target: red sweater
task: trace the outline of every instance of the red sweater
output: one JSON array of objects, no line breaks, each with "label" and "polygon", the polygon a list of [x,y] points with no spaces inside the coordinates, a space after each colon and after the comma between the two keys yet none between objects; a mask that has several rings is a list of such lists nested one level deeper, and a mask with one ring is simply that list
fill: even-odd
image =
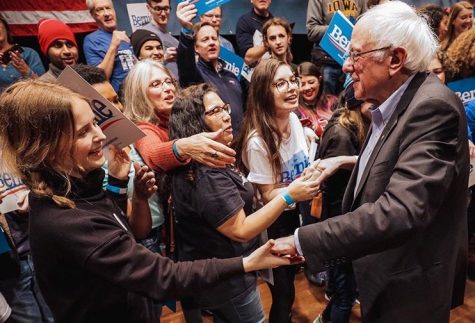
[{"label": "red sweater", "polygon": [[159,126],[146,122],[138,122],[137,126],[147,135],[135,142],[135,146],[147,165],[157,172],[168,171],[178,166],[186,164],[189,160],[181,161],[174,155],[172,147],[174,142],[169,140],[168,128],[158,125]]}]

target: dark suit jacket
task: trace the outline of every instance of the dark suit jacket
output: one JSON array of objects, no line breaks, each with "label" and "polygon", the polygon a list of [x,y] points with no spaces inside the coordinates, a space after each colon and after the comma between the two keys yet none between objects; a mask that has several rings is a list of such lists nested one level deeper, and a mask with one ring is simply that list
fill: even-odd
[{"label": "dark suit jacket", "polygon": [[305,258],[312,271],[320,271],[337,263],[352,260],[359,289],[363,322],[433,322],[448,322],[453,298],[457,304],[463,300],[467,246],[467,187],[469,163],[465,114],[460,100],[433,75],[418,73],[407,88],[377,143],[364,171],[358,188],[355,187],[358,164],[354,168],[342,205],[344,215],[313,225],[300,228],[298,236]]}]

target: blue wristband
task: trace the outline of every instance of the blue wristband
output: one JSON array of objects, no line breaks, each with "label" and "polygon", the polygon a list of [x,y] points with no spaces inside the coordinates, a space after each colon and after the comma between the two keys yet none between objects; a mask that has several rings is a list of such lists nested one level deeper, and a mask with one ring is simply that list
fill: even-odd
[{"label": "blue wristband", "polygon": [[127,194],[127,188],[123,188],[111,185],[112,184],[107,184],[106,189],[111,192],[122,195]]},{"label": "blue wristband", "polygon": [[191,34],[192,30],[188,29],[184,27],[182,27],[181,30],[182,33],[187,34]]},{"label": "blue wristband", "polygon": [[180,161],[183,161],[183,159],[180,155],[178,151],[178,148],[176,146],[176,139],[173,143],[172,148],[173,153],[176,158]]},{"label": "blue wristband", "polygon": [[289,194],[287,190],[284,191],[284,192],[280,194],[281,197],[289,206],[295,203],[295,202],[291,196]]}]

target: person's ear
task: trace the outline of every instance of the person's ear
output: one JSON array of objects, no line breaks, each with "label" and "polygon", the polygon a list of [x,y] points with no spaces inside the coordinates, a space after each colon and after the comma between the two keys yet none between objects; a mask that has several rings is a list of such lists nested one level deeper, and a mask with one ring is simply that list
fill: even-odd
[{"label": "person's ear", "polygon": [[392,53],[390,58],[389,67],[389,72],[391,76],[392,76],[399,72],[404,66],[406,62],[407,58],[407,53],[405,49],[401,47],[398,47],[394,49],[393,48]]}]

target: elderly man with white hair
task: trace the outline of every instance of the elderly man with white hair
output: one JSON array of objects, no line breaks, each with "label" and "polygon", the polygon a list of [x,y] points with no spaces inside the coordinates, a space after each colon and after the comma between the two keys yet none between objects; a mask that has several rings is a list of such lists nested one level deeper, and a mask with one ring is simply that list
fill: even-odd
[{"label": "elderly man with white hair", "polygon": [[99,29],[91,33],[85,37],[83,47],[86,60],[89,65],[93,65],[103,69],[108,79],[117,93],[120,85],[127,75],[130,69],[134,66],[136,59],[133,53],[133,49],[130,44],[130,40],[124,31],[117,30],[117,24],[116,13],[113,5],[112,0],[86,0],[86,4]]},{"label": "elderly man with white hair", "polygon": [[[355,165],[342,203],[343,215],[298,229],[293,236],[279,239],[273,251],[277,253],[302,254],[312,272],[318,272],[340,263],[352,261],[359,292],[363,322],[448,323],[451,308],[463,302],[467,247],[467,187],[469,168],[466,122],[463,107],[459,98],[439,81],[436,76],[425,72],[436,50],[437,42],[424,18],[417,15],[414,9],[399,1],[393,1],[375,7],[365,13],[355,25],[349,52],[343,71],[352,75],[355,98],[373,103],[371,131],[358,158],[342,156],[316,162],[311,166],[322,181],[339,167]],[[316,322],[324,322],[320,316]]]}]

